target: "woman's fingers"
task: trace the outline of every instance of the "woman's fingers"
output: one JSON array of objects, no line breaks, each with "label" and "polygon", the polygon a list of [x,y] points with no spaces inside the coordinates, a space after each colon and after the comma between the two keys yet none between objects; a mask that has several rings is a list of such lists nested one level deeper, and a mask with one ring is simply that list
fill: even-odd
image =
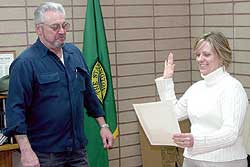
[{"label": "woman's fingers", "polygon": [[192,147],[193,145],[193,140],[194,142],[193,137],[193,135],[189,133],[177,133],[179,134],[174,134],[173,137],[174,142],[178,145],[182,147]]},{"label": "woman's fingers", "polygon": [[167,59],[165,61],[165,66],[163,76],[165,78],[171,78],[173,76],[174,72],[174,68],[175,66],[173,62],[173,54],[170,52]]},{"label": "woman's fingers", "polygon": [[173,61],[173,55],[171,51],[168,56],[168,60],[167,64],[169,65],[173,65],[174,64]]}]

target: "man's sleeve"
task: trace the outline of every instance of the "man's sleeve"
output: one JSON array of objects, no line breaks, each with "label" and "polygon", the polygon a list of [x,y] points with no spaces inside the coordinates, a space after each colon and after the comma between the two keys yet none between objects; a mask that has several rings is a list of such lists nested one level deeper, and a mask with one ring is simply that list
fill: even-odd
[{"label": "man's sleeve", "polygon": [[6,114],[7,128],[4,129],[4,135],[9,136],[11,136],[21,134],[26,134],[27,130],[26,119],[26,110],[31,103],[32,95],[32,71],[29,65],[24,60],[17,58],[12,64],[10,68],[10,77],[8,94],[6,106]]}]

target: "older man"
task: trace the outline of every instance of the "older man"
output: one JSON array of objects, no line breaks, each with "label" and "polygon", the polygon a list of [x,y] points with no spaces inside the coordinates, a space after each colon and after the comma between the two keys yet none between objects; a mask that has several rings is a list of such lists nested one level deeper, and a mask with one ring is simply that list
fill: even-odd
[{"label": "older man", "polygon": [[71,44],[65,43],[66,35],[70,25],[65,19],[65,11],[62,5],[57,3],[47,2],[40,5],[35,11],[35,28],[38,38],[34,44],[23,52],[12,64],[10,68],[10,81],[9,92],[7,102],[7,127],[3,133],[8,136],[15,136],[21,151],[21,159],[23,166],[35,167],[42,166],[64,167],[65,166],[84,167],[88,166],[86,155],[85,146],[87,143],[83,128],[83,107],[86,107],[89,115],[95,118],[100,126],[100,132],[105,149],[112,147],[113,141],[113,137],[104,119],[104,113],[93,88],[91,83],[86,64],[79,49]]}]

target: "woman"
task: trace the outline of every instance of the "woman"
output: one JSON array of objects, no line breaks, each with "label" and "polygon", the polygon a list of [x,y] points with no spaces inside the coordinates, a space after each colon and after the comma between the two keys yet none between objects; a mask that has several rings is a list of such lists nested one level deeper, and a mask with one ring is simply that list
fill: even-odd
[{"label": "woman", "polygon": [[173,53],[169,54],[168,58],[165,62],[165,69],[162,77],[156,79],[156,83],[159,94],[162,101],[172,100],[175,106],[175,111],[177,114],[178,120],[189,119],[191,123],[191,133],[182,133],[173,135],[173,141],[179,146],[185,148],[184,155],[184,160],[183,167],[247,167],[246,153],[242,141],[242,126],[248,103],[248,99],[245,91],[240,82],[231,76],[226,70],[229,66],[232,60],[232,53],[228,41],[222,33],[218,32],[210,32],[203,35],[195,44],[194,51],[200,72],[203,80],[197,82],[190,87],[178,101],[177,101],[174,90],[174,86],[172,78],[174,72]]}]

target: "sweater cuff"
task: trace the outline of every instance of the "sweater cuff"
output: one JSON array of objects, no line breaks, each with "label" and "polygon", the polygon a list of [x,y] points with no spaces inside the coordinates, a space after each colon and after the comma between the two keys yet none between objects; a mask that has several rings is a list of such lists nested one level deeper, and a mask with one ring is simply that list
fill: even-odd
[{"label": "sweater cuff", "polygon": [[161,101],[173,100],[177,99],[176,98],[174,90],[174,83],[172,79],[172,78],[165,79],[162,77],[158,77],[160,78],[156,78],[155,81],[157,87],[158,93],[160,97]]},{"label": "sweater cuff", "polygon": [[192,156],[195,155],[202,153],[204,153],[204,150],[202,150],[202,146],[206,145],[206,138],[204,136],[200,137],[194,136],[194,143],[193,147],[189,148],[187,148],[187,150],[189,153],[190,155],[190,152]]}]

